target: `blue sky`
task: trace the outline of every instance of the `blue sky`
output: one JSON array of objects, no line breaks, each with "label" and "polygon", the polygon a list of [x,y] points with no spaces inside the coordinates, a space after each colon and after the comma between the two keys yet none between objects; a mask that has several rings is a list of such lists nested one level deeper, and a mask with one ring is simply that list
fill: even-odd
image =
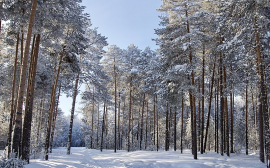
[{"label": "blue sky", "polygon": [[[137,46],[143,51],[148,45],[152,49],[156,49],[157,47],[155,43],[152,39],[157,37],[154,33],[154,29],[158,28],[160,20],[159,17],[160,13],[156,11],[160,6],[162,4],[162,0],[83,0],[82,5],[86,7],[85,12],[90,14],[91,21],[92,23],[92,27],[98,27],[98,32],[102,35],[108,38],[107,40],[110,45],[116,45],[122,49],[126,49],[132,43]],[[60,99],[60,107],[66,115],[69,115],[71,110],[72,98],[67,98],[63,94]],[[80,106],[79,102],[81,97],[78,95],[76,103],[76,112]]]},{"label": "blue sky", "polygon": [[118,46],[123,49],[127,48],[128,45],[132,43],[139,47],[141,50],[148,46],[153,49],[156,49],[157,47],[152,39],[157,37],[154,33],[154,29],[158,27],[160,19],[159,18],[159,12],[155,11],[161,6],[162,2],[161,0],[83,0],[82,6],[86,6],[86,12],[90,14],[91,22],[92,20],[93,27],[98,27],[98,31],[104,36],[108,37],[108,42],[111,46],[113,44]]}]

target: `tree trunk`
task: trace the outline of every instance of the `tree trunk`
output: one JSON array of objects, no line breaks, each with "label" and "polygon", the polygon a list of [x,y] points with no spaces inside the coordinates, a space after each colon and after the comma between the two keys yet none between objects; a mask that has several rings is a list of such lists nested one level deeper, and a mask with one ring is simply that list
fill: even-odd
[{"label": "tree trunk", "polygon": [[184,110],[184,98],[182,95],[182,108],[181,123],[181,139],[180,143],[181,149],[181,153],[183,153],[183,135],[184,131],[183,127],[184,125],[183,120],[184,122],[183,116],[184,118],[183,114]]},{"label": "tree trunk", "polygon": [[224,153],[224,100],[223,83],[223,67],[222,58],[222,54],[220,51],[220,62],[219,67],[220,83],[220,130],[221,134],[220,141],[220,152],[223,157]]},{"label": "tree trunk", "polygon": [[177,107],[175,106],[174,120],[174,151],[178,150],[177,149],[177,143],[176,138],[177,140],[177,136],[176,133],[177,135],[177,130],[175,129],[177,129],[176,125],[177,127],[176,123],[177,124],[176,118],[177,120],[176,115],[177,117]]},{"label": "tree trunk", "polygon": [[99,145],[99,103],[98,101],[97,110],[97,132],[96,139],[97,137],[96,141],[97,149]]},{"label": "tree trunk", "polygon": [[143,134],[143,121],[144,113],[145,99],[145,94],[144,92],[143,98],[142,113],[141,118],[141,122],[140,137],[140,151],[142,148]]},{"label": "tree trunk", "polygon": [[[157,115],[156,119],[157,127],[156,131],[157,137],[155,138],[157,138],[156,142],[157,142],[156,146],[157,144],[157,152],[159,149],[159,119],[158,108],[156,108],[156,115]],[[157,94],[156,97],[156,105],[158,105],[157,100]]]},{"label": "tree trunk", "polygon": [[19,92],[17,108],[17,111],[15,123],[13,138],[13,145],[12,147],[15,154],[16,152],[17,157],[20,158],[21,154],[20,149],[19,151],[20,146],[22,129],[22,113],[23,103],[26,78],[27,73],[28,61],[30,46],[31,38],[32,34],[32,30],[34,22],[36,12],[37,4],[37,0],[33,0],[31,11],[29,18],[29,22],[27,36],[25,48],[23,63],[21,67],[20,81]]},{"label": "tree trunk", "polygon": [[91,121],[92,119],[91,124],[91,130],[90,145],[90,149],[93,149],[93,143],[94,129],[94,117],[95,103],[94,96],[95,92],[94,94],[95,90],[95,88],[93,88],[93,92],[92,95],[93,93],[92,98],[92,114]]},{"label": "tree trunk", "polygon": [[[118,142],[118,146],[119,148],[117,149],[121,150],[122,148],[122,144],[121,143],[122,139],[121,134],[121,128],[120,130],[121,126],[120,114],[121,104],[121,99],[120,90],[119,92],[119,99],[118,103],[119,101],[118,106],[118,138],[119,138]],[[123,125],[123,120],[122,123]]]},{"label": "tree trunk", "polygon": [[170,141],[169,134],[169,111],[168,102],[166,106],[167,107],[166,114],[166,123],[165,138],[165,151],[169,151],[169,139]]},{"label": "tree trunk", "polygon": [[217,116],[216,123],[217,121],[216,125],[217,123],[216,127],[216,131],[217,139],[216,138],[217,142],[216,142],[217,144],[217,153],[219,153],[219,117],[220,119],[219,114],[219,94],[218,94],[220,89],[219,88],[220,85],[218,84],[220,83],[218,78],[217,84],[216,97],[216,118]]},{"label": "tree trunk", "polygon": [[104,103],[103,115],[102,120],[102,127],[101,136],[101,140],[100,145],[101,143],[100,148],[101,153],[103,150],[103,144],[104,144],[103,140],[104,138],[103,137],[105,129],[105,108],[106,110],[105,106],[106,108],[105,104],[106,104],[104,100]]},{"label": "tree trunk", "polygon": [[51,129],[53,113],[55,108],[55,103],[56,91],[59,78],[61,68],[62,60],[63,57],[65,52],[65,48],[64,46],[60,57],[60,58],[58,66],[57,75],[56,73],[56,78],[53,85],[51,89],[51,98],[50,102],[49,115],[48,119],[46,135],[45,146],[45,160],[48,160],[48,152],[50,140]]},{"label": "tree trunk", "polygon": [[130,82],[130,86],[129,90],[130,88],[129,99],[129,118],[128,133],[128,153],[130,150],[130,135],[131,129],[130,131],[131,125],[131,120],[132,106],[132,97],[131,99],[132,93],[132,76],[131,78]]},{"label": "tree trunk", "polygon": [[145,151],[147,149],[147,145],[148,141],[147,142],[148,134],[148,111],[149,113],[148,109],[149,111],[148,106],[148,100],[146,103],[146,122],[145,120],[146,125],[145,128],[146,126],[145,131]]},{"label": "tree trunk", "polygon": [[116,78],[116,69],[115,60],[115,56],[114,59],[114,87],[115,85],[114,89],[115,95],[114,94],[115,98],[114,96],[115,100],[115,122],[114,137],[115,137],[114,140],[114,151],[116,154],[117,144],[117,93]]},{"label": "tree trunk", "polygon": [[[258,65],[258,74],[260,82],[260,97],[259,101],[260,106],[259,111],[259,120],[260,140],[260,159],[263,163],[264,161],[264,142],[265,144],[265,151],[266,155],[267,165],[269,167],[268,162],[270,158],[270,141],[269,122],[268,110],[267,99],[267,90],[266,86],[265,77],[264,59],[262,58],[261,51],[260,40],[256,18],[254,19],[255,37],[256,43],[255,48],[257,57]],[[264,137],[262,136],[265,136],[265,143],[264,141]]]},{"label": "tree trunk", "polygon": [[210,96],[208,106],[208,110],[207,121],[206,130],[204,143],[203,147],[205,147],[201,150],[203,150],[203,153],[205,153],[207,140],[209,127],[210,123],[210,119],[211,107],[213,92],[214,81],[215,75],[215,64],[216,66],[215,62],[214,65],[212,75],[210,90]]},{"label": "tree trunk", "polygon": [[[20,33],[18,32],[17,36],[16,51],[14,63],[13,78],[12,92],[11,99],[11,109],[9,125],[8,142],[8,156],[11,152],[11,143],[12,133],[13,121],[15,110],[14,100],[16,87],[16,81],[17,67],[18,53],[19,41],[19,37]],[[10,158],[10,156],[7,157]],[[0,24],[1,26],[1,22]],[[1,32],[1,28],[0,30]]]},{"label": "tree trunk", "polygon": [[[226,152],[227,156],[230,156],[229,140],[229,125],[228,110],[228,104],[227,97],[224,98],[225,102],[224,100],[225,106],[225,132],[224,130],[225,136],[225,142]],[[227,77],[226,70],[225,66],[223,66],[224,80],[224,90],[227,90]]]},{"label": "tree trunk", "polygon": [[[205,48],[203,45],[203,64],[202,79],[202,112],[201,117],[202,115],[201,119],[202,117],[201,126],[201,153],[202,155],[205,151],[205,148],[203,143],[204,133],[204,89],[205,91],[204,85],[205,81],[204,83],[205,78],[204,80],[205,76]],[[204,136],[207,137],[207,134]]]},{"label": "tree trunk", "polygon": [[33,106],[34,94],[35,82],[36,72],[38,56],[40,40],[40,34],[38,34],[36,40],[35,45],[35,49],[33,55],[32,54],[31,59],[28,77],[28,84],[26,98],[25,112],[24,119],[23,131],[22,142],[22,160],[26,160],[29,164],[30,155],[29,157],[30,151],[30,146],[31,126],[32,120]]},{"label": "tree trunk", "polygon": [[67,155],[70,155],[71,142],[72,138],[72,132],[73,124],[74,114],[76,101],[76,97],[78,92],[78,88],[79,76],[79,74],[80,76],[79,71],[76,77],[74,90],[73,97],[72,108],[71,110],[70,123],[68,136],[67,149]]},{"label": "tree trunk", "polygon": [[57,101],[54,112],[53,116],[52,127],[51,135],[50,140],[50,146],[49,153],[52,153],[53,140],[54,136],[55,127],[56,123],[56,119],[58,111],[58,108],[60,96],[61,88],[61,82],[58,90],[58,92]]},{"label": "tree trunk", "polygon": [[248,80],[247,78],[246,89],[246,101],[245,99],[246,106],[245,111],[246,109],[245,120],[245,133],[246,147],[246,155],[248,155]]}]

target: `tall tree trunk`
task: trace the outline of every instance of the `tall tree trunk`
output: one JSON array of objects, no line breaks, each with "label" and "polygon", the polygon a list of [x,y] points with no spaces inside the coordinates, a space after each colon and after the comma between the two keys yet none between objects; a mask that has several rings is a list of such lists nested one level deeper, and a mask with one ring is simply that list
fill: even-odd
[{"label": "tall tree trunk", "polygon": [[245,134],[246,148],[246,155],[248,155],[248,80],[247,78],[246,89],[246,101],[245,99],[246,106],[245,111],[246,109],[245,120]]},{"label": "tall tree trunk", "polygon": [[[226,152],[227,156],[230,156],[229,139],[229,125],[228,110],[228,104],[227,97],[225,97],[224,100],[225,106],[224,104],[225,108],[225,132],[224,130],[225,138],[225,142]],[[224,90],[227,90],[227,77],[226,70],[225,66],[223,66],[224,80]]]},{"label": "tall tree trunk", "polygon": [[22,130],[22,114],[23,102],[26,78],[27,73],[28,61],[30,46],[31,38],[32,34],[32,30],[34,22],[36,12],[37,4],[37,0],[33,0],[32,4],[31,11],[29,18],[29,22],[27,36],[24,55],[23,62],[23,63],[21,67],[20,81],[19,92],[17,107],[17,111],[14,130],[13,139],[13,144],[12,148],[13,150],[16,154],[18,158],[21,156],[20,149],[19,151],[20,146]]},{"label": "tall tree trunk", "polygon": [[49,153],[52,153],[53,140],[54,136],[56,121],[58,110],[59,101],[60,97],[61,87],[61,82],[58,90],[58,92],[57,101],[54,112],[53,116],[52,127],[51,135],[50,140],[50,146]]},{"label": "tall tree trunk", "polygon": [[177,127],[176,128],[177,124],[176,126],[177,123],[176,118],[177,120],[176,115],[177,117],[177,107],[175,106],[174,120],[174,151],[178,150],[177,149],[177,140],[176,142],[177,136],[177,129],[176,131]]},{"label": "tall tree trunk", "polygon": [[[119,90],[119,94],[118,109],[118,138],[119,138],[118,142],[118,146],[119,148],[117,149],[121,150],[122,148],[122,144],[121,143],[122,139],[121,134],[121,123],[120,114],[121,110],[120,112],[121,106],[121,97],[120,92]],[[123,120],[122,123],[123,125]]]},{"label": "tall tree trunk", "polygon": [[224,105],[224,100],[223,83],[223,68],[222,57],[222,53],[220,52],[219,72],[220,78],[220,130],[221,134],[220,141],[220,152],[223,157],[224,154],[224,108],[225,110]]},{"label": "tall tree trunk", "polygon": [[132,76],[131,78],[130,82],[130,86],[129,90],[130,88],[129,92],[130,90],[129,95],[129,117],[128,121],[129,119],[128,123],[129,121],[128,130],[128,153],[130,150],[130,140],[131,126],[131,120],[132,106],[132,96],[131,98],[132,94]]},{"label": "tall tree trunk", "polygon": [[233,135],[234,131],[233,133],[234,119],[234,111],[233,113],[234,109],[234,107],[233,103],[234,105],[233,99],[234,101],[233,96],[234,96],[233,91],[231,91],[230,96],[230,103],[231,115],[230,113],[231,117],[230,119],[231,119],[230,123],[231,127],[230,130],[231,128],[231,136],[230,143],[231,151],[229,152],[234,153],[233,142]]},{"label": "tall tree trunk", "polygon": [[218,78],[217,84],[216,97],[216,105],[217,113],[216,111],[217,117],[216,123],[217,121],[216,125],[217,124],[216,130],[217,140],[217,153],[219,153],[219,145],[220,147],[219,142],[219,117],[220,119],[219,114],[219,93],[218,95],[220,88],[220,83],[219,85],[220,81]]},{"label": "tall tree trunk", "polygon": [[149,113],[148,109],[149,111],[148,106],[148,100],[146,103],[146,122],[145,120],[146,125],[145,128],[146,126],[145,131],[145,151],[147,149],[147,145],[148,141],[147,142],[148,136],[148,111]]},{"label": "tall tree trunk", "polygon": [[141,118],[141,122],[140,137],[140,151],[142,148],[143,134],[143,125],[144,127],[143,122],[144,113],[145,99],[145,94],[144,92],[143,98],[142,113]]},{"label": "tall tree trunk", "polygon": [[[190,103],[191,109],[192,123],[192,143],[193,141],[192,148],[192,152],[194,156],[194,159],[197,159],[197,137],[196,120],[196,114],[195,99],[194,90],[190,90]],[[193,86],[195,85],[194,73],[193,69],[190,76],[191,77],[190,81],[192,87]],[[189,59],[191,65],[192,63],[193,58],[191,46],[189,46]],[[190,30],[189,21],[187,20],[187,33],[190,33]],[[186,18],[188,18],[188,11],[187,9],[185,14]],[[186,9],[187,8],[187,4],[185,4]],[[190,42],[190,39],[189,40]]]},{"label": "tall tree trunk", "polygon": [[207,140],[209,127],[210,123],[210,118],[211,108],[212,102],[213,90],[215,75],[215,64],[216,66],[215,62],[214,65],[212,75],[210,90],[210,96],[208,106],[208,110],[207,121],[206,130],[204,143],[203,147],[202,151],[203,149],[203,153],[205,153]]},{"label": "tall tree trunk", "polygon": [[92,104],[92,114],[91,121],[92,119],[91,124],[91,130],[90,145],[90,149],[93,149],[93,143],[94,129],[94,117],[95,103],[94,96],[95,92],[94,94],[95,90],[95,89],[93,86]]},{"label": "tall tree trunk", "polygon": [[[9,125],[8,142],[8,156],[11,152],[11,143],[12,133],[13,121],[15,110],[14,100],[16,87],[16,82],[17,66],[18,55],[19,39],[20,33],[18,32],[17,36],[16,51],[14,63],[13,78],[12,90],[11,101],[11,107],[10,118]],[[1,26],[1,22],[0,24]],[[1,28],[0,30],[1,32]],[[9,157],[10,159],[10,156]]]},{"label": "tall tree trunk", "polygon": [[114,151],[116,154],[117,144],[117,88],[116,83],[117,85],[116,80],[116,69],[115,60],[115,56],[114,59],[114,90],[115,98],[114,96],[115,100],[115,122],[114,135],[115,139],[114,137]]},{"label": "tall tree trunk", "polygon": [[181,142],[180,140],[181,153],[183,153],[183,138],[184,128],[183,130],[184,122],[183,124],[184,118],[183,120],[184,114],[183,116],[184,108],[184,96],[182,96],[182,104],[181,102],[182,106],[181,104],[182,108],[181,121]]},{"label": "tall tree trunk", "polygon": [[62,59],[64,55],[65,51],[65,47],[63,47],[62,53],[61,53],[56,76],[54,83],[51,89],[51,94],[50,103],[49,114],[46,133],[45,148],[45,160],[48,160],[48,152],[50,140],[51,129],[53,113],[55,108],[55,103],[56,91],[60,74],[61,67],[62,61]]},{"label": "tall tree trunk", "polygon": [[[156,120],[157,126],[156,133],[157,135],[156,140],[157,138],[156,142],[157,148],[157,152],[159,149],[159,119],[158,108],[156,108],[156,116],[157,114]],[[157,96],[157,94],[156,97],[156,104],[158,107],[157,99],[158,101]]]},{"label": "tall tree trunk", "polygon": [[[202,115],[201,119],[202,117],[201,126],[201,154],[203,154],[205,152],[205,148],[203,143],[204,133],[204,89],[205,91],[204,85],[205,81],[204,83],[205,78],[204,80],[205,76],[205,48],[203,45],[203,64],[202,79],[202,114],[200,115]],[[207,133],[205,136],[207,137]]]},{"label": "tall tree trunk", "polygon": [[169,134],[169,107],[167,106],[169,106],[167,102],[166,107],[167,107],[166,114],[166,123],[165,138],[165,151],[169,151],[169,139],[170,141]]},{"label": "tall tree trunk", "polygon": [[27,161],[29,163],[30,146],[31,126],[32,121],[33,105],[34,95],[35,81],[37,64],[39,48],[40,40],[40,34],[38,34],[36,40],[35,45],[35,49],[33,55],[32,54],[31,59],[28,77],[28,84],[26,98],[25,112],[24,119],[23,131],[22,142],[22,159]]},{"label": "tall tree trunk", "polygon": [[106,103],[105,102],[107,101],[104,101],[103,118],[102,116],[103,120],[102,118],[102,127],[101,136],[101,140],[100,144],[101,142],[100,149],[101,153],[103,149],[103,144],[104,144],[103,140],[104,138],[103,137],[105,129],[105,113],[106,109],[105,111],[106,107]]},{"label": "tall tree trunk", "polygon": [[96,141],[97,149],[99,145],[99,103],[98,101],[97,110],[97,130]]},{"label": "tall tree trunk", "polygon": [[[260,143],[260,159],[263,163],[264,161],[264,142],[265,144],[265,151],[266,155],[267,165],[269,167],[268,162],[270,158],[270,138],[269,125],[269,121],[267,99],[267,91],[265,79],[265,75],[264,60],[261,54],[261,50],[260,41],[256,17],[254,20],[255,36],[256,43],[255,48],[257,57],[258,65],[258,74],[260,82],[260,98],[259,100],[260,104],[259,113],[259,117]],[[265,143],[264,141],[264,137],[262,136],[265,136]]]},{"label": "tall tree trunk", "polygon": [[79,71],[76,77],[74,90],[73,95],[73,99],[71,113],[70,120],[69,131],[68,135],[67,150],[67,155],[70,155],[71,142],[72,138],[72,132],[73,124],[74,114],[75,110],[76,98],[78,91],[78,85],[80,72],[79,74]]},{"label": "tall tree trunk", "polygon": [[[153,136],[154,134],[153,141],[155,146],[156,141],[155,143],[156,129],[155,130],[156,126],[156,97],[154,94],[154,98],[153,102],[154,100],[153,104],[154,102],[153,109],[153,114],[154,112],[153,117],[153,127],[154,125],[153,130]],[[155,88],[155,93],[156,91],[156,86]]]}]

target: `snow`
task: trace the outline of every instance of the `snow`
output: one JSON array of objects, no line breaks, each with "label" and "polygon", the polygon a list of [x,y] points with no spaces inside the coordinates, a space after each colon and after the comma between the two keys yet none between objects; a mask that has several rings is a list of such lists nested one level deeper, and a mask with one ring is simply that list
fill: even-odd
[{"label": "snow", "polygon": [[44,168],[48,167],[55,168],[67,168],[65,167],[74,168],[128,168],[152,168],[150,167],[159,168],[175,168],[179,167],[186,168],[251,168],[264,168],[267,166],[260,162],[257,154],[246,155],[244,154],[231,154],[232,157],[222,156],[213,152],[208,153],[202,155],[198,153],[198,160],[194,160],[191,154],[191,150],[185,150],[183,154],[180,153],[180,151],[167,151],[169,152],[161,151],[158,152],[154,151],[136,151],[134,152],[118,151],[115,153],[111,150],[104,150],[102,153],[98,150],[93,150],[82,148],[71,148],[71,155],[66,155],[66,148],[56,148],[58,149],[53,149],[53,153],[49,155],[49,160],[47,161],[40,159],[34,160],[30,160],[30,164],[25,166],[27,168]]}]

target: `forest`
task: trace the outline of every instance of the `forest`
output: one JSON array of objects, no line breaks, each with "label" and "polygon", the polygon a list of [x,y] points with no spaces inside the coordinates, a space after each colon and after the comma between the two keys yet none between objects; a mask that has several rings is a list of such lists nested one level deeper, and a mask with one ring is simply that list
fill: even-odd
[{"label": "forest", "polygon": [[[49,159],[49,154],[57,147],[65,147],[68,156],[72,147],[85,147],[89,149],[135,152],[140,150],[149,151],[190,150],[194,159],[198,159],[198,155],[213,151],[223,156],[243,152],[247,155],[258,150],[258,160],[270,167],[270,138],[268,100],[270,64],[270,2],[266,0],[165,0],[158,10],[160,14],[160,27],[155,29],[157,49],[153,50],[149,47],[140,50],[135,44],[130,44],[124,49],[112,44],[108,44],[106,37],[99,33],[97,28],[92,28],[90,15],[84,12],[85,7],[81,5],[82,0],[0,0],[0,124],[0,141],[6,143],[5,156],[0,162],[2,165],[9,164],[11,157],[29,163],[32,158],[43,157],[45,161]],[[59,97],[63,94],[73,98],[69,117],[65,116],[59,105]],[[80,113],[81,117],[74,112],[79,102],[82,107]],[[77,102],[80,95],[81,101]]]}]

